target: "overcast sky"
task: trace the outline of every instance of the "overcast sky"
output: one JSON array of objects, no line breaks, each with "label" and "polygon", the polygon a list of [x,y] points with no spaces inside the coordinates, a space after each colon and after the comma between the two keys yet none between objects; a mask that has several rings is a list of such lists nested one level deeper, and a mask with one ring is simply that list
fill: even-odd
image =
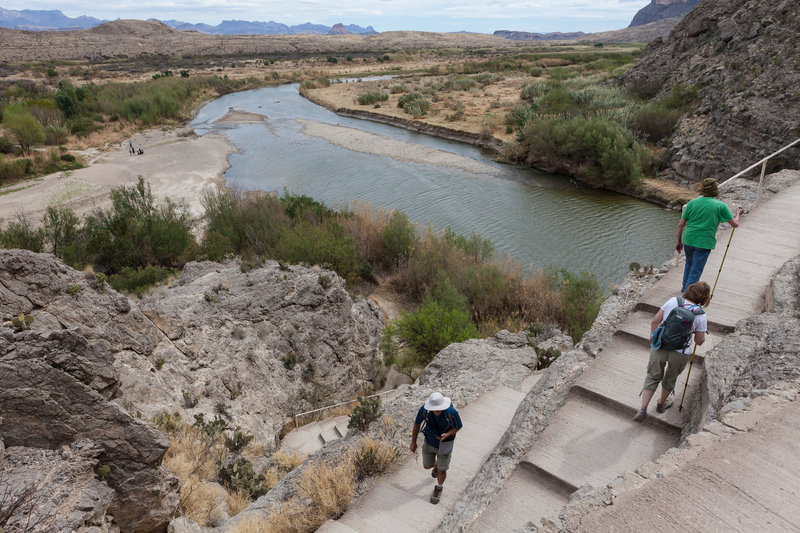
[{"label": "overcast sky", "polygon": [[69,17],[86,15],[109,20],[121,18],[175,20],[216,25],[223,20],[274,21],[292,25],[309,22],[331,26],[339,22],[364,26],[372,25],[378,32],[395,30],[492,32],[501,29],[535,32],[575,31],[592,32],[611,30],[627,27],[635,13],[650,2],[646,0],[362,0],[274,0],[267,2],[256,0],[142,0],[135,2],[124,0],[101,2],[94,0],[76,0],[66,3],[49,0],[0,0],[0,7],[13,10],[60,10]]}]

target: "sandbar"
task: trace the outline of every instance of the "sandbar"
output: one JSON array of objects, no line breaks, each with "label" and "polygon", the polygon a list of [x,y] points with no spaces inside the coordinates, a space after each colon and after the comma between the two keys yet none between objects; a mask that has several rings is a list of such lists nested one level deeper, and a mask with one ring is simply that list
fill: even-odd
[{"label": "sandbar", "polygon": [[[145,131],[99,150],[93,149],[81,153],[87,166],[77,170],[57,173],[16,183],[0,189],[0,221],[3,225],[21,213],[26,214],[31,222],[39,224],[48,207],[67,206],[80,216],[98,208],[111,207],[110,194],[112,188],[135,183],[140,175],[149,183],[153,194],[158,202],[167,197],[176,202],[185,201],[193,218],[203,216],[202,198],[206,190],[217,190],[224,186],[224,173],[229,168],[228,157],[237,150],[222,134],[207,134],[200,137],[185,128],[177,131],[157,129]],[[142,154],[130,155],[129,143],[143,150]]]},{"label": "sandbar", "polygon": [[302,126],[302,132],[307,135],[325,139],[331,144],[355,151],[390,158],[399,161],[459,169],[476,174],[501,174],[501,170],[466,157],[442,150],[348,127],[323,123],[305,119],[297,118],[297,122]]}]

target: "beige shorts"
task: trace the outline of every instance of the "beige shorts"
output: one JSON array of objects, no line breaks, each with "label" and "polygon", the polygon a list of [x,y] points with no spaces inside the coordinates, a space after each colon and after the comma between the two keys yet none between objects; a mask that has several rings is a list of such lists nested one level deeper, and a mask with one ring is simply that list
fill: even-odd
[{"label": "beige shorts", "polygon": [[652,391],[656,390],[660,381],[665,390],[673,391],[678,377],[684,369],[689,360],[689,356],[674,350],[663,349],[651,350],[647,371],[647,376],[643,388]]},{"label": "beige shorts", "polygon": [[427,441],[423,441],[422,450],[423,466],[426,468],[431,468],[435,463],[438,470],[443,472],[448,470],[452,454],[450,453],[443,455],[439,454],[439,449],[428,444]]}]

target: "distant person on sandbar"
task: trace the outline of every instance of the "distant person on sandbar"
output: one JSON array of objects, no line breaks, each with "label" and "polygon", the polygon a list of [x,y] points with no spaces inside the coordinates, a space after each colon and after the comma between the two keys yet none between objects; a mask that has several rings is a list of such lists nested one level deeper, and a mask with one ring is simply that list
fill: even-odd
[{"label": "distant person on sandbar", "polygon": [[437,480],[429,502],[435,505],[439,503],[450,462],[456,433],[463,427],[459,414],[453,406],[450,398],[445,397],[439,392],[434,392],[419,410],[413,426],[410,447],[411,452],[415,453],[417,449],[417,438],[421,428],[424,435],[424,441],[422,447],[423,468],[432,470],[431,476]]},{"label": "distant person on sandbar", "polygon": [[[689,286],[682,298],[671,297],[655,315],[651,323],[651,349],[646,378],[643,386],[641,407],[632,420],[642,423],[647,417],[647,408],[660,382],[662,387],[660,397],[656,405],[656,411],[661,414],[671,407],[674,402],[668,397],[675,389],[676,380],[686,366],[692,352],[691,346],[693,335],[695,344],[702,345],[705,341],[707,329],[707,317],[701,306],[707,306],[710,300],[710,286],[705,282],[697,282]],[[679,307],[688,312],[684,312],[686,317],[692,317],[685,320],[677,313],[671,316]],[[653,334],[661,325],[665,326],[658,338],[653,338]]]},{"label": "distant person on sandbar", "polygon": [[681,292],[700,279],[711,250],[715,248],[716,242],[716,232],[720,222],[726,222],[734,228],[739,227],[740,218],[743,213],[743,208],[739,207],[734,218],[727,205],[716,198],[718,194],[718,182],[712,178],[706,178],[702,183],[700,191],[701,196],[688,202],[684,209],[678,228],[676,251],[684,250],[686,260],[682,282]]}]

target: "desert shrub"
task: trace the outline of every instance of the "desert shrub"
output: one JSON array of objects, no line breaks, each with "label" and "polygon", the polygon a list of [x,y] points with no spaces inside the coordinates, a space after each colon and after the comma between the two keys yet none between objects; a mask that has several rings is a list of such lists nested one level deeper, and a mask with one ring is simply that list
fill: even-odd
[{"label": "desert shrub", "polygon": [[368,92],[358,96],[357,103],[361,105],[371,105],[380,102],[388,100],[388,95],[383,93]]},{"label": "desert shrub", "polygon": [[9,161],[2,157],[0,157],[0,184],[19,180],[32,173],[33,173],[34,167],[32,160],[27,158],[17,159]]},{"label": "desert shrub", "polygon": [[423,364],[429,363],[437,353],[450,344],[464,341],[475,336],[477,332],[475,325],[471,322],[469,312],[454,306],[450,303],[437,301],[432,297],[428,297],[415,312],[403,312],[397,323],[397,336],[411,351],[418,363]]},{"label": "desert shrub", "polygon": [[88,247],[92,254],[92,262],[99,271],[113,273],[120,272],[124,267],[139,268],[151,265],[174,268],[179,268],[194,255],[196,243],[191,232],[191,217],[185,205],[178,205],[167,199],[161,206],[157,206],[149,185],[140,177],[136,185],[114,188],[111,192],[112,208],[108,210],[97,210],[86,218],[85,226],[87,233]]},{"label": "desert shrub", "polygon": [[49,145],[60,145],[65,143],[69,133],[68,129],[62,126],[52,125],[47,125],[44,129],[44,142]]},{"label": "desert shrub", "polygon": [[376,420],[380,414],[380,399],[376,399],[364,398],[359,396],[357,399],[359,405],[355,406],[350,416],[348,423],[348,429],[357,429],[361,431],[366,431],[370,424]]},{"label": "desert shrub", "polygon": [[4,128],[13,134],[23,151],[29,151],[31,146],[45,142],[45,130],[26,106],[21,104],[12,104],[4,107],[2,114],[3,124]]},{"label": "desert shrub", "polygon": [[0,137],[0,154],[10,154],[14,153],[14,145],[11,141],[8,136],[4,135]]},{"label": "desert shrub", "polygon": [[9,221],[5,229],[0,231],[0,243],[6,248],[10,248],[25,249],[40,253],[44,251],[46,234],[43,228],[36,228],[26,214],[21,214],[14,220]]},{"label": "desert shrub", "polygon": [[407,85],[401,84],[396,84],[398,85],[393,85],[389,87],[390,93],[393,94],[397,94],[408,93],[410,90]]},{"label": "desert shrub", "polygon": [[151,265],[139,268],[123,267],[118,273],[110,275],[108,283],[117,291],[142,297],[148,290],[154,286],[162,283],[177,275],[180,272],[176,269]]},{"label": "desert shrub", "polygon": [[671,136],[673,130],[682,113],[680,110],[670,109],[660,105],[655,104],[651,104],[640,109],[632,114],[628,123],[631,129],[645,139],[651,142],[656,143]]},{"label": "desert shrub", "polygon": [[561,354],[560,350],[553,348],[542,349],[537,346],[535,348],[538,358],[536,369],[539,370],[544,369],[550,366]]},{"label": "desert shrub", "polygon": [[561,270],[558,289],[561,295],[563,306],[563,317],[562,324],[570,336],[577,342],[591,326],[597,315],[604,298],[603,293],[595,276],[584,271],[577,275],[565,270]]},{"label": "desert shrub", "polygon": [[522,133],[520,145],[529,159],[546,159],[555,160],[562,159],[583,167],[587,177],[599,183],[622,189],[637,187],[642,175],[641,163],[643,150],[630,131],[611,120],[601,117],[574,117],[569,119],[547,118],[537,118],[529,120]]},{"label": "desert shrub", "polygon": [[397,450],[388,442],[381,440],[377,440],[370,437],[364,437],[357,442],[350,452],[350,457],[354,467],[354,475],[356,480],[360,481],[368,477],[377,475],[386,472],[396,461],[399,454]]},{"label": "desert shrub", "polygon": [[353,240],[344,230],[341,226],[333,222],[329,222],[323,225],[315,225],[303,222],[292,226],[282,233],[276,247],[276,258],[293,263],[306,263],[320,265],[330,268],[345,278],[357,276],[358,270],[355,247]]},{"label": "desert shrub", "polygon": [[669,109],[684,110],[689,109],[699,96],[699,86],[695,85],[685,86],[681,84],[677,84],[672,89],[668,95],[658,101],[660,104]]},{"label": "desert shrub", "polygon": [[407,259],[413,248],[417,239],[415,227],[410,223],[406,214],[399,211],[393,211],[386,225],[381,232],[382,245],[383,249],[383,266],[389,267],[397,264],[402,260]]},{"label": "desert shrub", "polygon": [[405,112],[415,117],[424,115],[430,108],[430,103],[422,92],[417,91],[413,91],[403,95],[398,100],[398,107],[403,108]]},{"label": "desert shrub", "polygon": [[646,79],[640,78],[632,81],[627,88],[629,92],[635,97],[644,100],[653,99],[660,90],[663,85],[663,80],[657,79]]}]

